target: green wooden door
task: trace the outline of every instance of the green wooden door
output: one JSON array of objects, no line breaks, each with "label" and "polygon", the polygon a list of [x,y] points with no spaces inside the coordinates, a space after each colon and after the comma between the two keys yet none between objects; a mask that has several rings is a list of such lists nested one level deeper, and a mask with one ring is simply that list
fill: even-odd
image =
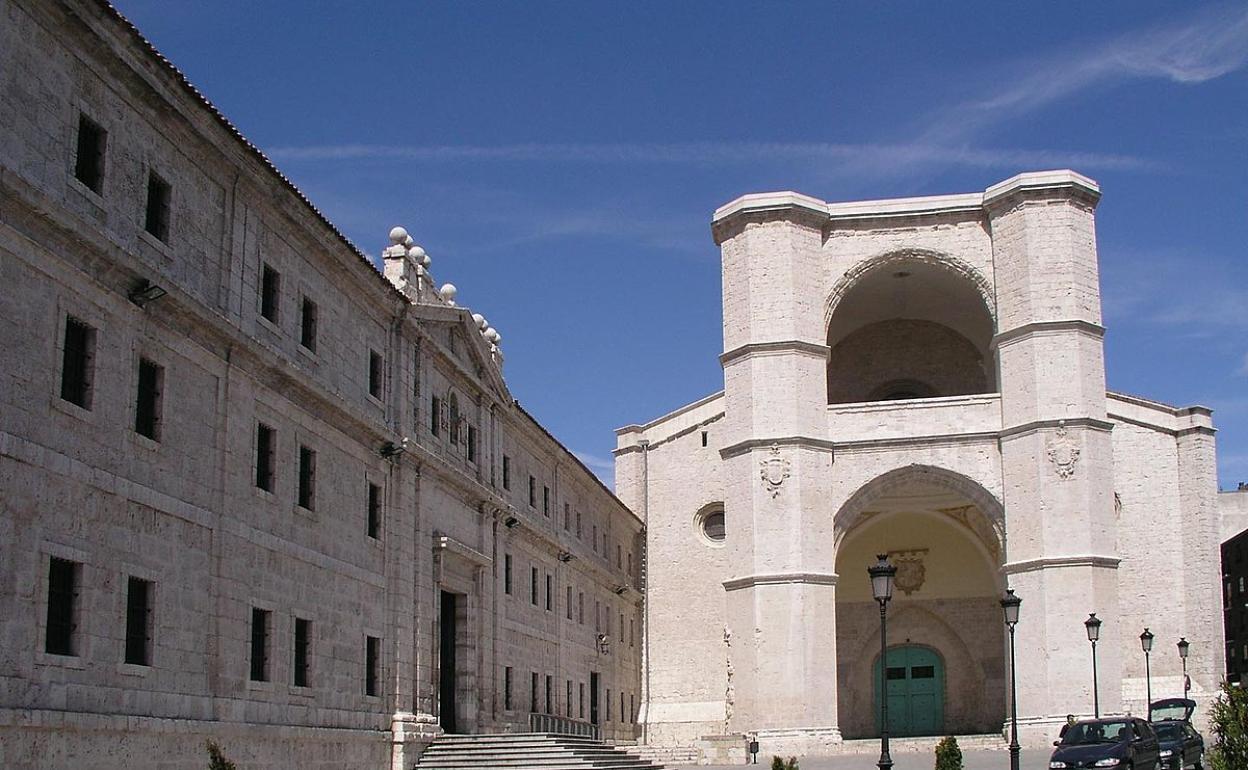
[{"label": "green wooden door", "polygon": [[[927,648],[915,646],[899,646],[887,650],[887,687],[889,736],[937,735],[943,733],[943,711],[944,677],[943,662],[935,652]],[[880,694],[879,690],[880,670],[878,659],[873,670],[876,724],[878,729],[881,723]]]}]

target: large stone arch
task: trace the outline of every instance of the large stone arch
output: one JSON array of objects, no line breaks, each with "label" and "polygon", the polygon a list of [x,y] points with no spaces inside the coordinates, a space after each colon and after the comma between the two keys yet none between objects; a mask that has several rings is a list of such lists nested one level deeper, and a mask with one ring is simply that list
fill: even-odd
[{"label": "large stone arch", "polygon": [[994,556],[998,567],[1005,553],[1006,537],[1004,507],[997,497],[977,482],[962,474],[937,466],[916,463],[886,471],[867,482],[850,495],[834,516],[833,529],[835,546],[838,550],[846,535],[872,516],[871,502],[914,483],[934,483],[945,487],[963,496],[974,505],[971,509],[963,511],[947,511],[947,515],[975,534]]},{"label": "large stone arch", "polygon": [[912,247],[889,251],[860,261],[844,273],[833,286],[825,303],[824,329],[831,324],[835,311],[845,297],[867,276],[878,270],[895,269],[909,263],[916,263],[933,266],[957,275],[971,284],[980,296],[995,329],[997,319],[995,298],[991,283],[978,269],[961,259],[936,250]]}]

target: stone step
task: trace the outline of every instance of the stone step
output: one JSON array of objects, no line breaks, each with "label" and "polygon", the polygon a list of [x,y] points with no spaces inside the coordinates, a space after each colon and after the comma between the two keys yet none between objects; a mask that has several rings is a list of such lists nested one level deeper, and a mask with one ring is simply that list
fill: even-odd
[{"label": "stone step", "polygon": [[[954,735],[961,750],[1008,750],[1008,743],[1000,734]],[[929,737],[907,737],[890,739],[890,753],[934,752],[936,746],[944,736],[931,736]],[[846,740],[828,753],[861,755],[878,754],[880,749],[879,738]]]},{"label": "stone step", "polygon": [[627,753],[602,742],[581,736],[567,736],[544,733],[507,733],[480,735],[450,735],[437,739],[422,755],[417,767],[421,770],[486,770],[491,767],[506,770],[662,770],[662,765]]}]

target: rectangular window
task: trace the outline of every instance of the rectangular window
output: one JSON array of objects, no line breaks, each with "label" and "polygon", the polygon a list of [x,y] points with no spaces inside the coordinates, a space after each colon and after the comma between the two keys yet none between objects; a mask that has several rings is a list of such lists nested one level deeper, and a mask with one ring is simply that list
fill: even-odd
[{"label": "rectangular window", "polygon": [[365,674],[364,681],[366,696],[378,696],[380,639],[376,637],[366,636],[365,653]]},{"label": "rectangular window", "polygon": [[65,329],[61,386],[61,399],[90,410],[92,392],[95,345],[95,329],[74,317],[67,317]]},{"label": "rectangular window", "polygon": [[551,574],[547,573],[545,577],[545,611],[553,611],[553,577]]},{"label": "rectangular window", "polygon": [[570,509],[570,504],[565,502],[564,508],[563,523],[563,527],[566,532],[570,529],[570,522],[571,518]]},{"label": "rectangular window", "polygon": [[504,710],[512,710],[513,675],[513,668],[509,666],[504,668]]},{"label": "rectangular window", "polygon": [[261,295],[261,316],[272,323],[278,323],[279,317],[280,273],[267,264],[262,266],[260,291]]},{"label": "rectangular window", "polygon": [[531,567],[531,604],[537,607],[539,600],[539,571],[537,567]]},{"label": "rectangular window", "polygon": [[539,680],[539,675],[535,672],[531,672],[530,705],[530,711],[535,713],[538,712]]},{"label": "rectangular window", "polygon": [[300,343],[302,347],[315,353],[317,338],[318,305],[306,296],[302,298],[300,321]]},{"label": "rectangular window", "polygon": [[263,682],[269,680],[269,645],[271,612],[263,609],[252,607],[251,624],[250,677],[252,681]]},{"label": "rectangular window", "polygon": [[466,453],[468,461],[475,463],[477,460],[477,431],[474,425],[468,425],[466,433]]},{"label": "rectangular window", "polygon": [[171,199],[171,185],[154,172],[149,171],[147,191],[147,198],[144,229],[162,242],[167,242],[169,235]]},{"label": "rectangular window", "polygon": [[583,682],[578,684],[578,700],[579,706],[578,710],[579,714],[579,718],[584,719],[585,715],[585,685]]},{"label": "rectangular window", "polygon": [[572,680],[566,680],[565,716],[573,717],[573,684]]},{"label": "rectangular window", "polygon": [[630,577],[632,576],[634,571],[633,566],[633,556],[631,551],[627,553],[627,572]]},{"label": "rectangular window", "polygon": [[545,687],[544,691],[545,709],[544,713],[549,714],[554,714],[553,708],[552,677],[551,675],[546,675],[544,681]]},{"label": "rectangular window", "polygon": [[701,447],[708,447],[708,431],[701,431]]},{"label": "rectangular window", "polygon": [[262,423],[257,423],[256,453],[256,469],[255,484],[259,488],[270,492],[274,492],[275,466],[276,434],[275,429]]},{"label": "rectangular window", "polygon": [[582,515],[580,511],[576,511],[576,537],[581,540],[582,537]]},{"label": "rectangular window", "polygon": [[592,527],[592,549],[596,554],[598,551],[598,529],[596,523]]},{"label": "rectangular window", "polygon": [[629,695],[629,721],[631,722],[636,718],[634,717],[635,711],[635,696],[632,692]]},{"label": "rectangular window", "polygon": [[536,481],[534,476],[530,475],[529,478],[529,507],[536,507]]},{"label": "rectangular window", "polygon": [[293,685],[299,687],[307,687],[309,680],[309,656],[311,633],[311,620],[295,617],[294,623]]},{"label": "rectangular window", "polygon": [[624,617],[622,611],[618,616],[618,624],[616,627],[615,631],[618,636],[622,637],[624,630]]},{"label": "rectangular window", "polygon": [[621,691],[619,694],[620,699],[619,720],[622,724],[626,722],[625,698],[625,694]]},{"label": "rectangular window", "polygon": [[431,434],[435,437],[440,436],[441,400],[437,395],[431,396],[430,425]]},{"label": "rectangular window", "polygon": [[548,486],[543,486],[543,514],[549,518],[550,513],[550,490]]},{"label": "rectangular window", "polygon": [[629,644],[630,648],[634,647],[635,631],[635,621],[632,617],[629,620]]},{"label": "rectangular window", "polygon": [[502,459],[502,485],[505,490],[510,490],[511,488],[510,457],[504,455]]},{"label": "rectangular window", "polygon": [[75,177],[87,187],[97,194],[102,193],[107,132],[96,123],[84,115],[80,113],[77,141],[77,153],[75,163]]},{"label": "rectangular window", "polygon": [[567,620],[573,620],[573,589],[570,584],[566,589],[566,610],[565,612]]},{"label": "rectangular window", "polygon": [[599,601],[595,601],[594,610],[594,626],[595,632],[601,632],[601,606]]},{"label": "rectangular window", "polygon": [[45,653],[68,656],[76,656],[77,630],[77,623],[80,564],[69,560],[51,557],[48,576],[48,595],[46,622]]},{"label": "rectangular window", "polygon": [[617,569],[623,569],[622,546],[617,543],[616,548],[616,565]]},{"label": "rectangular window", "polygon": [[382,393],[383,357],[377,352],[370,350],[369,355],[368,382],[368,391],[371,396],[380,400]]},{"label": "rectangular window", "polygon": [[605,721],[609,722],[611,718],[611,707],[612,701],[610,688],[606,688],[605,693]]},{"label": "rectangular window", "polygon": [[127,586],[125,648],[124,659],[125,663],[146,666],[151,665],[152,599],[152,582],[134,577],[129,577]]},{"label": "rectangular window", "polygon": [[368,488],[367,511],[367,535],[371,538],[378,539],[381,520],[381,488],[375,484],[369,483]]},{"label": "rectangular window", "polygon": [[134,429],[138,434],[159,442],[162,413],[163,367],[142,357],[139,362],[136,400],[135,423]]},{"label": "rectangular window", "polygon": [[512,555],[508,553],[504,555],[504,590],[505,594],[510,595],[512,594]]},{"label": "rectangular window", "polygon": [[584,605],[585,605],[583,592],[578,592],[577,619],[578,623],[584,625]]},{"label": "rectangular window", "polygon": [[316,455],[315,449],[300,445],[299,452],[298,497],[298,506],[310,511],[315,510],[315,489]]}]

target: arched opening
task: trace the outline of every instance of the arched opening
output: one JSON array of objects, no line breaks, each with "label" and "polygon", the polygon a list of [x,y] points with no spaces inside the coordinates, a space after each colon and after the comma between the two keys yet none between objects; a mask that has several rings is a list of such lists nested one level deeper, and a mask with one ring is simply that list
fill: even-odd
[{"label": "arched opening", "polygon": [[[840,728],[846,738],[878,737],[881,693],[888,697],[890,734],[919,735],[987,733],[998,732],[1004,718],[1006,681],[1005,636],[999,603],[1001,580],[1000,508],[993,496],[965,477],[932,468],[916,466],[884,474],[855,494],[837,514],[837,669]],[[866,570],[878,554],[886,554],[898,568],[893,598],[889,603],[885,690],[880,690],[880,616]]]},{"label": "arched opening", "polygon": [[990,346],[995,327],[984,282],[973,269],[945,256],[925,251],[907,250],[869,260],[843,278],[829,301],[827,389],[828,404],[955,396],[996,391],[996,373]]}]

